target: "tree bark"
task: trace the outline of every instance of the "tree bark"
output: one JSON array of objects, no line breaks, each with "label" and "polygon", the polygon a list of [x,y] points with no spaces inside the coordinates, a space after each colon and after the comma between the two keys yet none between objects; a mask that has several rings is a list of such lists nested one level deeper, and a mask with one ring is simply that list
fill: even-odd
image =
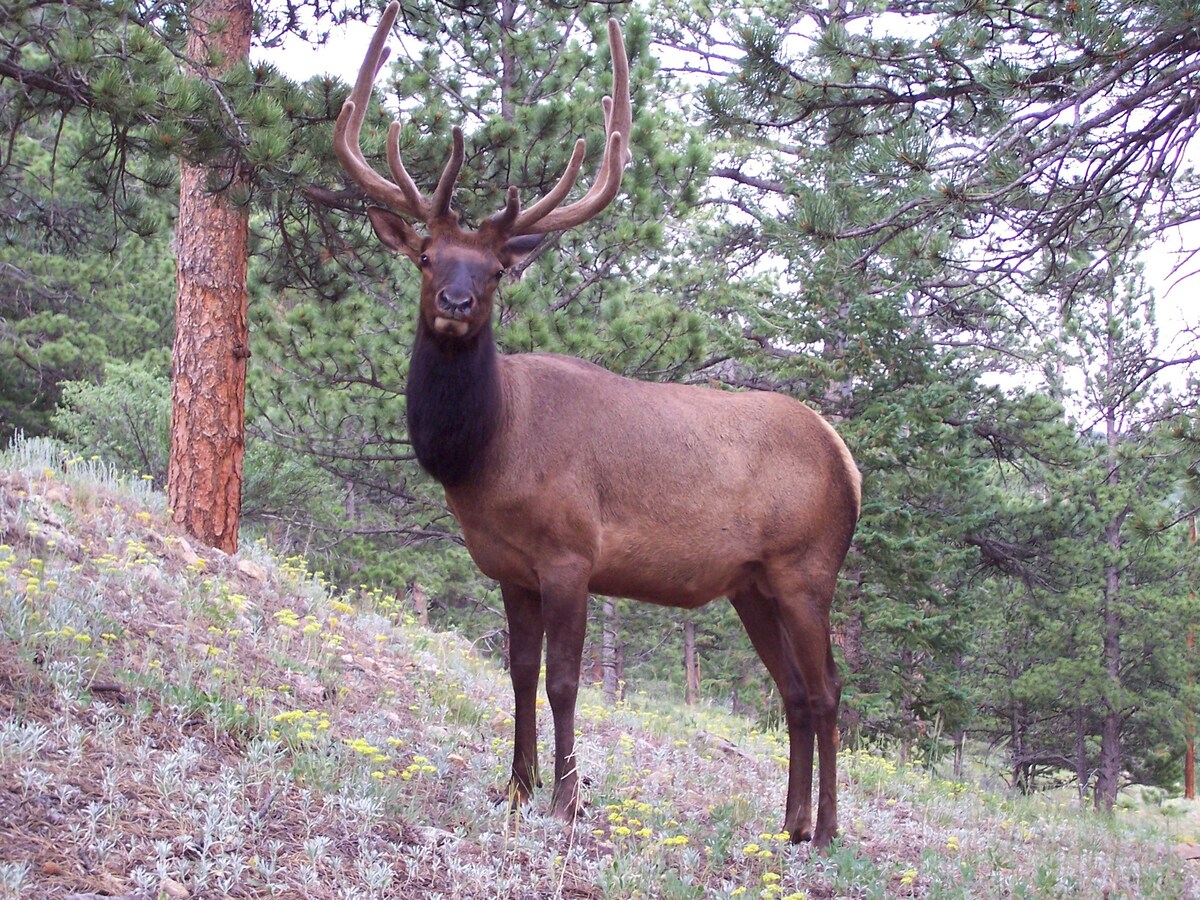
[{"label": "tree bark", "polygon": [[419,581],[413,580],[411,587],[411,595],[414,613],[417,622],[421,627],[425,628],[429,627],[428,604],[428,599],[426,591]]},{"label": "tree bark", "polygon": [[[831,635],[832,643],[841,650],[843,660],[842,675],[848,681],[854,676],[863,673],[865,654],[863,644],[864,626],[863,613],[858,602],[862,577],[861,569],[842,572],[849,589],[842,608],[845,614],[841,624],[834,627]],[[861,714],[843,700],[840,717],[843,736],[849,735],[851,740],[857,740],[861,727]]]},{"label": "tree bark", "polygon": [[1104,665],[1109,686],[1101,697],[1103,715],[1100,732],[1100,746],[1095,791],[1095,808],[1109,813],[1115,804],[1119,787],[1120,763],[1120,739],[1121,721],[1118,694],[1120,683],[1120,631],[1118,610],[1119,581],[1115,566],[1108,566],[1106,574],[1103,649]]},{"label": "tree bark", "polygon": [[615,601],[609,597],[605,597],[602,604],[603,618],[602,641],[603,689],[606,703],[613,706],[620,699],[619,668],[617,637],[618,620]]},{"label": "tree bark", "polygon": [[1023,711],[1019,704],[1013,704],[1010,710],[1010,750],[1012,781],[1013,788],[1023,794],[1028,794],[1030,789],[1024,742],[1025,730]]},{"label": "tree bark", "polygon": [[512,0],[506,0],[501,4],[500,27],[500,88],[501,120],[511,124],[515,117],[515,99],[513,95],[516,78],[516,61],[512,46],[512,36],[518,5]]},{"label": "tree bark", "polygon": [[[168,500],[174,520],[201,542],[231,554],[237,547],[243,473],[245,388],[248,351],[247,296],[248,208],[232,199],[248,182],[233,160],[220,173],[184,161],[180,167],[180,199],[176,241],[177,269],[176,335],[173,350],[171,446],[168,469]],[[187,55],[196,71],[215,78],[248,60],[252,23],[251,0],[199,0],[190,10]],[[223,186],[215,191],[210,188],[211,177]]]},{"label": "tree bark", "polygon": [[1081,706],[1076,708],[1074,717],[1075,739],[1075,766],[1078,785],[1078,794],[1081,808],[1086,800],[1088,786],[1090,781],[1087,745],[1087,711]]},{"label": "tree bark", "polygon": [[696,645],[696,627],[694,621],[687,620],[684,624],[685,697],[685,704],[690,706],[695,704],[699,697],[700,680],[699,663]]},{"label": "tree bark", "polygon": [[[1110,813],[1116,802],[1119,787],[1121,716],[1119,693],[1120,689],[1120,618],[1118,606],[1120,602],[1120,575],[1116,563],[1111,563],[1105,567],[1105,581],[1103,617],[1103,663],[1107,678],[1107,687],[1101,698],[1103,715],[1100,733],[1100,747],[1095,792],[1095,808]],[[1115,550],[1120,544],[1120,525],[1112,524],[1106,531],[1106,543]]]},{"label": "tree bark", "polygon": [[[1184,799],[1194,800],[1196,796],[1195,779],[1195,712],[1189,705],[1185,714],[1185,733],[1186,741],[1184,771]],[[1194,658],[1195,636],[1193,628],[1189,625],[1186,643],[1188,680],[1192,681],[1192,662]],[[1195,514],[1189,516],[1189,543],[1194,554],[1197,542],[1197,522]],[[1190,592],[1191,608],[1195,606],[1196,595],[1194,591]]]}]

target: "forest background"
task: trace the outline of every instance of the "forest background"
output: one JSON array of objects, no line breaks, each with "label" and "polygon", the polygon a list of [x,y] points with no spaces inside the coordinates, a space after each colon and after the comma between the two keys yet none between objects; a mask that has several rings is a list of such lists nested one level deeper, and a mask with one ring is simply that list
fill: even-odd
[{"label": "forest background", "polygon": [[[507,184],[535,197],[555,182],[576,135],[597,159],[608,68],[603,20],[620,18],[634,65],[634,158],[620,198],[595,225],[554,237],[500,296],[498,337],[505,351],[550,350],[580,356],[632,377],[789,392],[834,421],[864,472],[864,513],[840,586],[833,627],[845,680],[844,741],[896,745],[909,757],[946,765],[982,748],[1017,790],[1069,784],[1104,809],[1128,780],[1177,787],[1195,703],[1195,513],[1198,483],[1197,312],[1162,331],[1141,259],[1200,216],[1200,185],[1189,162],[1200,108],[1200,3],[1036,2],[520,3],[404,2],[390,66],[363,132],[369,156],[380,162],[388,120],[400,112],[402,155],[420,185],[436,179],[455,123],[467,131],[468,153],[457,201],[471,222],[499,208]],[[404,387],[418,282],[408,263],[383,254],[332,158],[332,125],[349,86],[333,78],[288,79],[257,50],[246,59],[191,47],[205,2],[0,2],[0,438],[55,434],[72,455],[99,454],[163,485],[168,482],[173,348],[181,211],[199,197],[221,197],[247,219],[248,296],[241,541],[263,540],[314,561],[342,588],[405,597],[415,614],[502,654],[505,626],[498,590],[474,569],[438,488],[416,468],[404,429]],[[675,691],[777,721],[777,700],[730,607],[720,602],[690,614],[605,598],[593,604],[587,674],[615,700],[626,690]],[[313,41],[347,20],[376,21],[374,5],[315,0],[248,4],[256,47]]]}]

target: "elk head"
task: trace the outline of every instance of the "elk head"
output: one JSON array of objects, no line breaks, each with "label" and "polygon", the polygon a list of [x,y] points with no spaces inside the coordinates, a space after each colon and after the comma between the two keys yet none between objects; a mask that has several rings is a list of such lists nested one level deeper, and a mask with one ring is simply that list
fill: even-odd
[{"label": "elk head", "polygon": [[[474,230],[462,228],[451,203],[465,154],[462,129],[453,128],[451,154],[431,198],[420,192],[406,170],[399,153],[399,122],[391,124],[387,144],[387,158],[393,181],[382,177],[365,161],[358,141],[372,85],[387,58],[386,39],[400,6],[394,1],[385,11],[367,51],[354,87],[338,117],[334,138],[335,152],[344,169],[376,205],[367,210],[376,234],[387,247],[410,258],[421,271],[420,328],[436,339],[453,341],[474,337],[490,322],[494,291],[507,270],[533,251],[546,233],[571,228],[593,218],[612,202],[620,186],[623,170],[631,158],[627,141],[632,120],[626,55],[620,28],[610,19],[608,26],[614,74],[613,97],[603,99],[606,140],[604,155],[595,181],[583,197],[563,207],[584,161],[585,141],[579,138],[563,176],[544,197],[523,210],[516,187],[509,187],[505,206]],[[410,219],[425,225],[424,237],[409,223]]]}]

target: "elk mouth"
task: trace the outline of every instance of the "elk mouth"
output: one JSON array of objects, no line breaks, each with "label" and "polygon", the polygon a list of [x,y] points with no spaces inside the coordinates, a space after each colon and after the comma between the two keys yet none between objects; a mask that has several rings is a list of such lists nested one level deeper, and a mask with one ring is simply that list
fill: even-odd
[{"label": "elk mouth", "polygon": [[469,328],[469,321],[464,318],[453,318],[441,315],[437,315],[434,319],[434,329],[438,334],[455,337],[461,337],[465,335]]}]

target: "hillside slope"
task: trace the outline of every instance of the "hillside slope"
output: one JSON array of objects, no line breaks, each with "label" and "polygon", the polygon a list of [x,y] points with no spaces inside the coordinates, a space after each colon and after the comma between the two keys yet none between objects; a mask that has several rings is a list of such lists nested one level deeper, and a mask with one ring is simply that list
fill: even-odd
[{"label": "hillside slope", "polygon": [[[500,802],[511,750],[511,702],[506,675],[453,635],[434,634],[407,623],[395,600],[377,592],[337,595],[297,560],[277,561],[260,545],[232,557],[197,550],[167,522],[163,499],[136,479],[121,479],[95,461],[65,459],[49,444],[30,442],[0,456],[0,897],[710,897],[823,898],[827,897],[1200,896],[1200,880],[1168,848],[1193,826],[1147,811],[1109,821],[1039,801],[1006,799],[865,753],[843,753],[842,841],[825,857],[777,840],[787,768],[785,739],[709,708],[680,708],[641,695],[610,709],[588,690],[582,694],[580,752],[588,809],[574,829],[546,817],[548,787],[518,819],[505,815]],[[550,766],[548,710],[541,722],[543,766]]]}]

